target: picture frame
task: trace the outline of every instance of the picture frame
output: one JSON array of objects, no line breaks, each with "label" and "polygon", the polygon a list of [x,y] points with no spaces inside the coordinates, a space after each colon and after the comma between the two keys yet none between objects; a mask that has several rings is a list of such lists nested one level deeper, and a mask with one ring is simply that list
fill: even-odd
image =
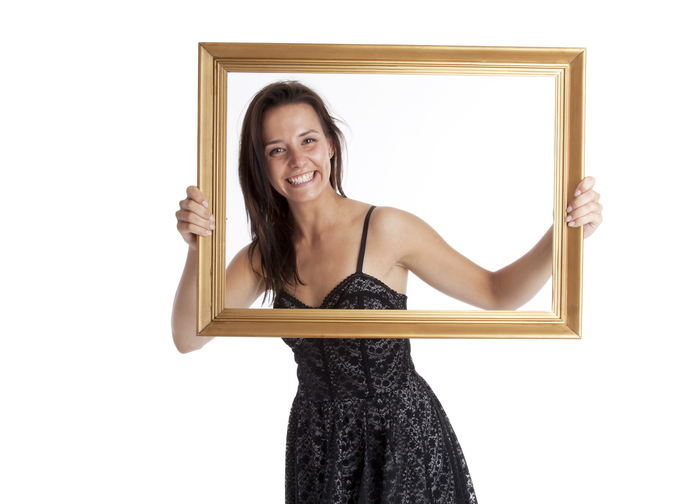
[{"label": "picture frame", "polygon": [[[198,186],[205,195],[218,227],[213,235],[198,241],[197,332],[199,336],[238,336],[412,338],[419,337],[464,338],[581,338],[582,268],[582,228],[569,228],[562,218],[573,191],[584,175],[585,49],[576,48],[534,48],[421,46],[284,44],[199,43]],[[265,73],[424,75],[547,76],[555,81],[553,200],[553,258],[551,311],[387,310],[266,310],[225,308],[225,300],[227,151],[227,83],[229,74],[238,72]]]}]

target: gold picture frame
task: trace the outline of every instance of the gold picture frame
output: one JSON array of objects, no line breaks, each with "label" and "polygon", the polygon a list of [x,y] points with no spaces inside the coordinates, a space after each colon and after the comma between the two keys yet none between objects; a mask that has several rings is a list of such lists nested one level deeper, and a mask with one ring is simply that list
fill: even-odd
[{"label": "gold picture frame", "polygon": [[[197,333],[201,336],[351,337],[392,338],[432,337],[447,338],[557,338],[573,339],[581,337],[582,273],[582,228],[568,228],[562,217],[574,189],[584,176],[585,53],[582,48],[540,48],[285,44],[199,43],[198,186],[206,196],[212,213],[216,216],[217,228],[213,236],[198,241]],[[459,75],[505,75],[552,76],[555,80],[554,204],[552,302],[552,311],[284,310],[225,309],[226,238],[225,234],[226,208],[227,75],[231,72]]]}]

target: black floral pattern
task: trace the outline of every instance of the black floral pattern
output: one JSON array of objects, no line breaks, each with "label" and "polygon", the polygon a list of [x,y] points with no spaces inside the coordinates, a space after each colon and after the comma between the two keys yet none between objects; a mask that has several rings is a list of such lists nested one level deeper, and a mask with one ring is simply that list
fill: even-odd
[{"label": "black floral pattern", "polygon": [[[294,504],[369,503],[420,504],[477,503],[476,497],[464,456],[448,419],[432,390],[416,372],[410,356],[410,344],[408,339],[351,339],[285,338],[285,342],[292,348],[298,367],[299,388],[290,413],[286,453],[286,502]],[[319,308],[342,309],[406,309],[406,296],[395,292],[377,278],[358,272],[348,277],[327,296]],[[273,307],[288,309],[311,309],[288,293],[280,292]]]}]

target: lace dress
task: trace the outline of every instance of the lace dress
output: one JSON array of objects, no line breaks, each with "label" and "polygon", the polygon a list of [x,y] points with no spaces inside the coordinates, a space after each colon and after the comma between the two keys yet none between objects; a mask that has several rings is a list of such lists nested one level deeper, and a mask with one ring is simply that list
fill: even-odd
[{"label": "lace dress", "polygon": [[[464,456],[446,414],[427,383],[417,374],[410,356],[409,339],[353,339],[285,338],[285,342],[292,348],[298,367],[298,391],[291,410],[287,438],[286,465],[286,503],[306,504],[397,503],[423,504],[476,503],[475,493]],[[378,279],[362,272],[368,225],[373,206],[366,216],[356,272],[345,279],[327,296],[319,308],[330,309],[406,309],[406,296],[395,292]],[[311,309],[287,292],[281,292],[275,300],[274,308]]]}]

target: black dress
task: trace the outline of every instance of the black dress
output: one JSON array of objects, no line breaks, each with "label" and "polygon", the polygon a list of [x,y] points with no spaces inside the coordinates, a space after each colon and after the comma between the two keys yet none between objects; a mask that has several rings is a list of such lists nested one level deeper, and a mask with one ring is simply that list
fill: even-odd
[{"label": "black dress", "polygon": [[[400,504],[477,503],[464,456],[448,419],[439,402],[428,385],[416,372],[410,356],[409,339],[353,339],[285,338],[285,342],[292,348],[298,367],[299,388],[289,418],[286,457],[286,503],[307,504],[385,503]],[[345,279],[327,296],[319,309],[406,309],[406,296],[395,292],[378,279],[362,272],[368,225],[373,206],[366,215],[356,272]],[[275,301],[274,308],[311,308],[286,292],[280,292]]]}]

